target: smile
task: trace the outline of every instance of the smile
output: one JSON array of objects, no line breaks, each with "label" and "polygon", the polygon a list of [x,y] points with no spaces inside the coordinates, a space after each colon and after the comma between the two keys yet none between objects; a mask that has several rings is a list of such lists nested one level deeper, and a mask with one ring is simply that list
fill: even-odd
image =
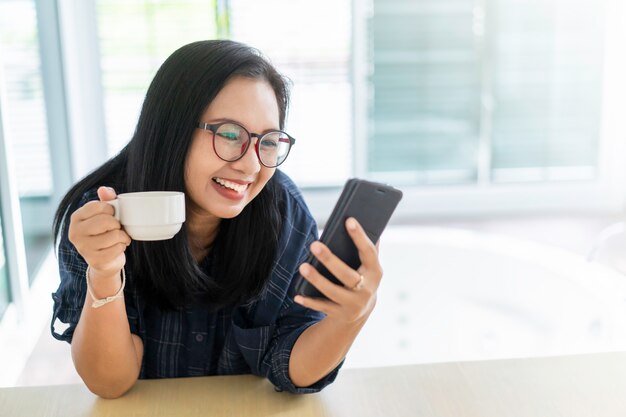
[{"label": "smile", "polygon": [[221,186],[235,191],[239,193],[243,193],[248,187],[249,184],[245,185],[241,184],[239,184],[217,177],[215,177],[211,179]]}]

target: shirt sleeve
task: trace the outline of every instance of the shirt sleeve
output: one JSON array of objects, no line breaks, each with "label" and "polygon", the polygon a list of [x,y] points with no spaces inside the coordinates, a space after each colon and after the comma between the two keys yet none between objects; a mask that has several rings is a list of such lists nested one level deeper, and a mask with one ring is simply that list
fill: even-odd
[{"label": "shirt sleeve", "polygon": [[[52,336],[59,340],[71,343],[75,329],[79,321],[86,297],[87,287],[85,275],[87,267],[87,263],[68,239],[68,228],[66,224],[60,237],[58,249],[58,261],[60,280],[59,288],[52,294],[53,302],[53,311],[51,325]],[[129,321],[131,333],[139,334],[138,325],[139,320],[135,303],[135,297],[129,296],[128,290],[125,290],[125,299],[127,314]],[[95,192],[90,192],[85,195],[81,201],[80,206],[91,200],[96,199]]]},{"label": "shirt sleeve", "polygon": [[[307,259],[309,246],[317,237],[317,229],[314,221],[309,230],[297,247],[301,248],[298,255],[293,258],[298,261],[292,266],[290,275],[284,277],[288,284],[284,286],[285,293],[281,294],[282,304],[277,319],[268,326],[258,326],[246,319],[245,311],[242,307],[235,310],[233,316],[233,328],[235,337],[246,362],[250,365],[252,373],[266,377],[275,386],[277,391],[288,391],[294,393],[316,393],[334,381],[343,362],[327,375],[311,386],[305,387],[295,387],[289,376],[289,362],[292,350],[296,341],[307,328],[324,318],[323,314],[306,308],[293,301],[295,281],[299,265]],[[271,284],[280,281],[281,272],[284,272],[280,261],[274,272],[276,279],[272,279],[269,286],[270,290],[263,296],[266,300],[278,295],[280,286]],[[292,235],[291,240],[298,239]]]},{"label": "shirt sleeve", "polygon": [[343,361],[333,370],[324,377],[312,385],[307,387],[296,387],[291,380],[289,376],[289,362],[292,350],[297,340],[306,329],[312,325],[318,322],[323,318],[323,314],[307,309],[293,301],[293,294],[286,301],[286,307],[277,327],[276,332],[276,345],[272,353],[271,362],[271,372],[267,377],[275,386],[279,391],[284,390],[295,393],[313,393],[318,392],[335,380],[342,365]]},{"label": "shirt sleeve", "polygon": [[[85,276],[87,265],[85,261],[68,239],[66,227],[61,236],[58,251],[58,258],[59,272],[61,281],[57,291],[51,295],[54,301],[51,328],[52,336],[59,340],[65,341],[71,343],[74,331],[79,320],[86,295],[86,285]],[[58,326],[64,328],[63,330],[57,330]]]}]

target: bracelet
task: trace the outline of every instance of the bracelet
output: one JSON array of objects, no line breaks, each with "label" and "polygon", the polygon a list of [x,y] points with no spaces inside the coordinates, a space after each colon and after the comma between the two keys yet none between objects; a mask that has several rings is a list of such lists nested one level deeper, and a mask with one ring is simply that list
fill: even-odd
[{"label": "bracelet", "polygon": [[91,305],[92,308],[98,308],[115,300],[123,298],[123,293],[126,279],[125,272],[124,268],[122,268],[122,283],[120,288],[115,295],[107,297],[103,299],[97,299],[94,295],[91,289],[89,282],[89,274],[90,268],[88,264],[85,275],[87,284],[87,290],[93,301]]}]

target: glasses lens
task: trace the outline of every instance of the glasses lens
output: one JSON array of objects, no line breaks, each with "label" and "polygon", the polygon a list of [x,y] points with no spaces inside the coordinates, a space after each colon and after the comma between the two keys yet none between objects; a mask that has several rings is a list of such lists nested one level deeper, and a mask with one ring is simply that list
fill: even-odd
[{"label": "glasses lens", "polygon": [[275,131],[277,132],[270,132],[262,137],[259,143],[259,158],[263,164],[269,167],[274,167],[280,165],[286,158],[289,152],[291,145],[290,139],[285,132]]},{"label": "glasses lens", "polygon": [[215,133],[214,138],[214,145],[217,155],[222,159],[228,161],[233,161],[237,159],[246,152],[249,142],[249,137],[246,131],[241,126],[231,123],[227,123],[220,126]]}]

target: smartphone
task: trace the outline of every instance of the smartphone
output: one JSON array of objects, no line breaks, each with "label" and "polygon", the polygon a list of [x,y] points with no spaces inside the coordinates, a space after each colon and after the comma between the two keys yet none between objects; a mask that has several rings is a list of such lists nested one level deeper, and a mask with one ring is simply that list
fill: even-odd
[{"label": "smartphone", "polygon": [[[347,181],[339,198],[322,233],[320,241],[327,245],[331,251],[353,269],[358,269],[361,264],[357,249],[345,227],[345,221],[350,217],[354,217],[361,225],[372,242],[376,244],[402,197],[402,191],[388,185],[354,178]],[[298,275],[295,289],[296,293],[304,296],[322,298],[327,298],[300,275]],[[341,285],[343,284],[332,274],[311,254],[306,261],[317,269],[321,274],[336,284]]]}]

